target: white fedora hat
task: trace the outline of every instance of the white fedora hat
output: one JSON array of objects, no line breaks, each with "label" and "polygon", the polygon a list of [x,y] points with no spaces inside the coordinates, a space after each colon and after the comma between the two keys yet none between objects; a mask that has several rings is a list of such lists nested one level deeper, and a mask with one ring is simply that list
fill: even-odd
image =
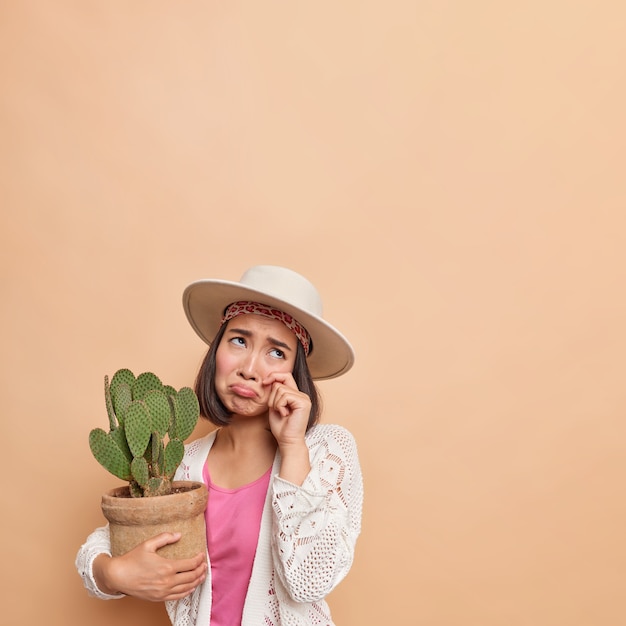
[{"label": "white fedora hat", "polygon": [[216,279],[203,279],[191,283],[183,292],[183,306],[189,322],[198,335],[208,344],[212,342],[220,326],[225,309],[235,301],[248,300],[275,307],[294,317],[308,332],[311,338],[312,348],[307,360],[312,377],[317,380],[334,378],[347,372],[354,364],[354,351],[348,340],[322,317],[322,303],[318,291],[306,278],[288,268],[266,265],[257,265],[246,271],[239,282]]}]

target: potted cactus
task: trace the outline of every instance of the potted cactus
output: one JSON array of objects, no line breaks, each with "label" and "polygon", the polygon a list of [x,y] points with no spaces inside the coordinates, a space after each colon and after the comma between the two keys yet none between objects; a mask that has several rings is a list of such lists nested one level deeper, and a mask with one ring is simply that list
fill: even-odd
[{"label": "potted cactus", "polygon": [[119,369],[109,382],[108,375],[104,380],[105,401],[109,422],[109,431],[96,427],[89,434],[90,448],[97,461],[114,476],[126,481],[128,485],[112,489],[102,496],[102,511],[109,522],[111,537],[111,549],[113,556],[123,554],[145,540],[164,531],[181,532],[182,536],[179,542],[161,548],[159,552],[168,558],[188,558],[207,548],[204,515],[207,499],[207,489],[202,482],[173,481],[174,474],[183,457],[185,439],[192,433],[199,416],[199,404],[194,391],[187,386],[177,390],[165,384],[152,372],[144,372],[136,377],[130,369]]}]

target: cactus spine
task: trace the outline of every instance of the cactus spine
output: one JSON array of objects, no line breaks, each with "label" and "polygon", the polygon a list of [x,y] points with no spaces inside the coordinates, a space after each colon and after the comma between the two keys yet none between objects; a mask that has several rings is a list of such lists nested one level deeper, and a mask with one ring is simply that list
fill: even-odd
[{"label": "cactus spine", "polygon": [[164,385],[156,375],[150,372],[145,372],[136,377],[129,369],[119,369],[109,382],[108,376],[104,377],[105,402],[109,421],[109,432],[97,427],[89,433],[90,448],[97,461],[114,476],[129,482],[130,492],[133,497],[144,497],[165,495],[171,492],[173,476],[184,455],[184,441],[192,432],[199,417],[199,403],[193,390],[186,386],[177,391],[173,387]]}]

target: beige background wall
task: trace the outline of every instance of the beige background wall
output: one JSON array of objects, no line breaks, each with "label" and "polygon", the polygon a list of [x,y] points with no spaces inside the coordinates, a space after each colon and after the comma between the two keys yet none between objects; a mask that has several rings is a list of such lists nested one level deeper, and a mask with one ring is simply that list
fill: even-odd
[{"label": "beige background wall", "polygon": [[358,439],[366,484],[364,527],[352,573],[329,598],[340,626],[617,626],[624,623],[626,389],[624,385],[626,240],[624,4],[615,0],[502,2],[489,1],[195,2],[4,1],[0,6],[1,412],[3,482],[1,552],[2,624],[166,625],[163,608],[128,600],[106,603],[87,598],[73,567],[74,554],[87,533],[102,521],[98,498],[112,482],[87,451],[88,429],[106,423],[101,378],[119,367],[155,371],[177,387],[192,381],[204,349],[185,321],[179,297],[188,281],[212,275],[237,280],[249,264],[286,264],[313,279],[325,297],[327,317],[351,336],[358,353],[358,364],[345,378],[320,384],[326,406],[325,420],[345,424]]}]

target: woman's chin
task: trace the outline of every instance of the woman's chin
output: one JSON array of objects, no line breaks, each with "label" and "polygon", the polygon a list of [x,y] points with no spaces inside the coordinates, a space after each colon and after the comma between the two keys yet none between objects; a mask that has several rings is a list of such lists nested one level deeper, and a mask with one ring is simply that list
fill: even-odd
[{"label": "woman's chin", "polygon": [[240,399],[230,403],[227,406],[233,416],[248,417],[255,417],[267,415],[268,411],[268,407],[249,401],[244,401]]}]

